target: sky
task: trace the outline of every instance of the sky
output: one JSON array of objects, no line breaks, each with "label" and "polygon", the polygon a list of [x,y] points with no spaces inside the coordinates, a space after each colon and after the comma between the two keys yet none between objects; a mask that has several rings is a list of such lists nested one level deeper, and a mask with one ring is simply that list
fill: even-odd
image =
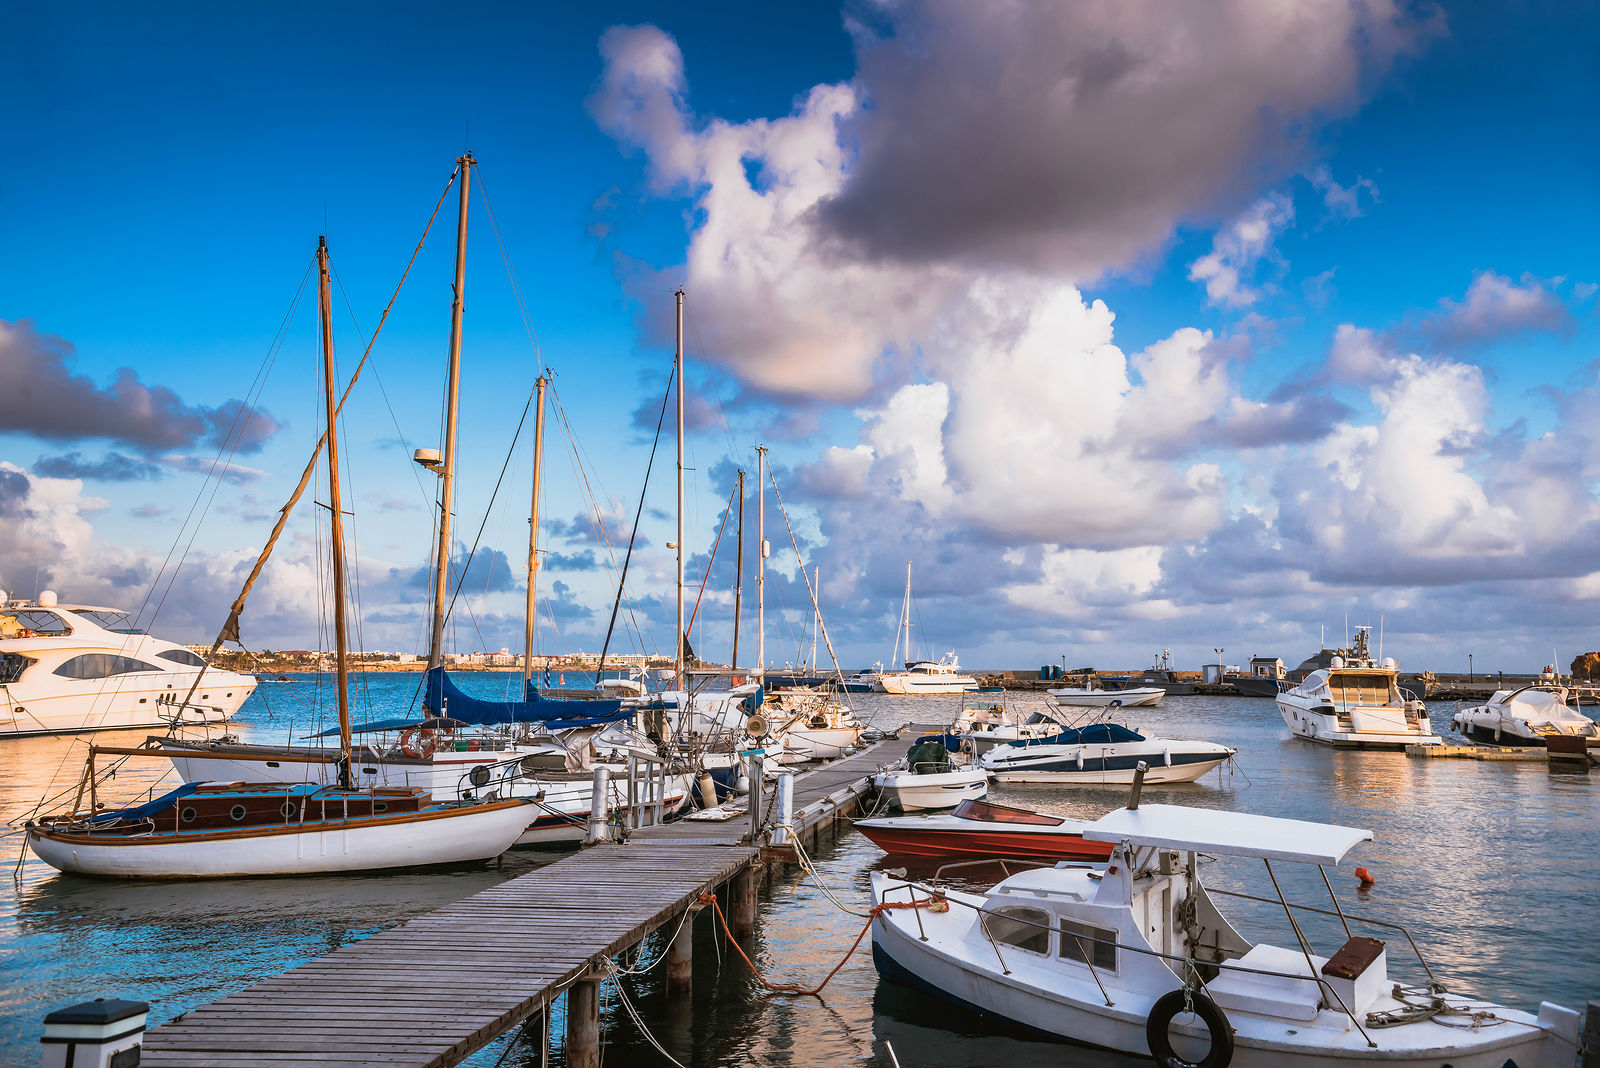
[{"label": "sky", "polygon": [[[1143,666],[1166,648],[1179,668],[1273,654],[1292,664],[1367,624],[1407,669],[1528,671],[1600,646],[1600,388],[1597,22],[1571,4],[1350,3],[1068,4],[856,1],[808,5],[33,5],[5,13],[0,153],[0,589],[124,607],[175,641],[211,640],[312,450],[322,422],[314,250],[328,238],[339,374],[349,377],[436,208],[445,197],[340,420],[359,645],[424,654],[437,479],[409,461],[413,448],[439,448],[456,236],[455,159],[472,151],[450,651],[521,649],[533,443],[528,401],[541,367],[553,374],[542,469],[538,652],[599,651],[631,534],[635,543],[610,649],[671,653],[674,609],[674,419],[649,457],[673,360],[673,290],[686,291],[685,541],[696,651],[726,663],[733,637],[737,471],[747,471],[740,663],[756,657],[757,444],[769,448],[766,658],[775,665],[811,659],[809,568],[835,655],[848,668],[890,659],[910,563],[913,651],[978,667]],[[255,650],[330,645],[325,472],[320,471],[244,610],[241,639]]]}]

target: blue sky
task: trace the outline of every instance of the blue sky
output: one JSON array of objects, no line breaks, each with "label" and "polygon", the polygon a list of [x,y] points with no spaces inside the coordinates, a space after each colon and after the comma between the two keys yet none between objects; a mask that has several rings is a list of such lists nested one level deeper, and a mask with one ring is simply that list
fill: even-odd
[{"label": "blue sky", "polygon": [[[599,500],[613,537],[631,524],[670,354],[671,289],[686,284],[691,318],[690,572],[703,572],[734,470],[767,442],[842,659],[856,665],[888,656],[906,560],[913,560],[922,651],[957,649],[974,665],[1136,664],[1171,646],[1180,665],[1273,652],[1294,663],[1350,619],[1377,623],[1404,662],[1450,671],[1466,658],[1521,670],[1595,646],[1593,600],[1600,595],[1596,341],[1596,26],[1566,6],[1327,4],[1294,12],[1244,3],[1195,8],[927,4],[492,7],[49,8],[9,13],[0,191],[0,438],[0,587],[145,607],[173,637],[209,638],[315,439],[314,293],[294,313],[234,477],[212,494],[203,476],[237,399],[246,397],[324,232],[338,277],[334,336],[348,373],[466,143],[481,162],[469,245],[458,534],[488,547],[452,636],[459,649],[518,645],[529,460],[524,440],[492,509],[488,500],[542,356],[583,455],[586,490],[558,426],[548,432],[544,649],[597,648],[616,587],[584,517]],[[367,646],[417,648],[432,520],[405,446],[437,446],[453,248],[451,195],[345,414]],[[244,616],[247,645],[315,645],[324,609],[308,508]],[[628,590],[648,648],[670,649],[670,448],[658,458]],[[771,654],[779,663],[810,652],[797,636],[805,593],[774,510]],[[733,546],[717,553],[695,641],[726,658]],[[529,346],[485,205],[491,205],[538,338]]]}]

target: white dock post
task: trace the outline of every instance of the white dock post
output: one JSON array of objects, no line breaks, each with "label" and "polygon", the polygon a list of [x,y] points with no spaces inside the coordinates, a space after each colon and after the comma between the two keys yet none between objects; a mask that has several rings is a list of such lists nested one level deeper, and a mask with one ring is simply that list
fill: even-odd
[{"label": "white dock post", "polygon": [[630,752],[628,759],[628,786],[627,791],[628,817],[626,821],[627,826],[633,829],[637,829],[641,826],[638,807],[639,803],[639,797],[637,789],[637,771],[638,757]]},{"label": "white dock post", "polygon": [[752,845],[758,844],[764,822],[762,807],[764,796],[764,751],[756,750],[747,754],[747,761],[749,784],[748,802],[750,819],[750,829],[749,840]]},{"label": "white dock post", "polygon": [[54,1011],[45,1016],[41,1065],[46,1068],[120,1068],[139,1064],[148,1011],[148,1003],[125,1000],[101,998]]},{"label": "white dock post", "polygon": [[790,846],[793,835],[792,825],[793,813],[793,792],[794,774],[790,771],[782,771],[777,778],[777,791],[776,802],[777,814],[776,825],[771,833],[770,844],[775,847]]},{"label": "white dock post", "polygon": [[609,840],[609,770],[604,767],[596,767],[593,772],[593,789],[586,836],[584,845],[592,845],[603,843]]}]

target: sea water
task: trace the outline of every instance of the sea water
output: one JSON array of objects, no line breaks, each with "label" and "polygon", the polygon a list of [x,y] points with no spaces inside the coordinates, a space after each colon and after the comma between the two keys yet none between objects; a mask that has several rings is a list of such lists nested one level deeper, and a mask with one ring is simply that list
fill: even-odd
[{"label": "sea water", "polygon": [[[1405,924],[1431,967],[1450,987],[1534,1012],[1543,999],[1579,1008],[1600,992],[1600,775],[1551,773],[1544,764],[1412,759],[1398,753],[1339,751],[1291,739],[1270,699],[1168,697],[1157,708],[1128,710],[1124,721],[1165,737],[1210,740],[1239,748],[1236,764],[1189,785],[1145,787],[1144,800],[1331,822],[1371,829],[1375,837],[1329,873],[1345,912]],[[498,863],[443,871],[300,879],[111,883],[60,874],[30,856],[17,868],[20,834],[5,837],[5,869],[18,871],[14,888],[0,894],[0,1064],[36,1063],[41,1018],[54,1008],[99,996],[149,1000],[152,1025],[346,944],[561,857],[560,851],[517,850]],[[623,986],[652,1037],[685,1066],[890,1064],[889,1047],[904,1068],[995,1064],[1022,1068],[1149,1063],[1024,1036],[921,993],[878,980],[867,938],[818,997],[769,994],[705,913],[696,922],[693,990],[668,996],[659,969]],[[812,879],[789,867],[763,893],[757,931],[744,948],[770,982],[814,986],[843,958],[865,921],[832,903]],[[0,741],[0,813],[16,822],[45,795],[74,789],[86,750],[82,737]],[[231,728],[250,741],[280,741],[326,727],[326,676],[263,683]],[[815,857],[819,876],[843,905],[860,912],[870,904],[869,871],[896,865],[859,834],[844,828]],[[991,789],[992,800],[1090,819],[1126,801],[1126,789],[1017,784]],[[849,695],[860,716],[884,727],[953,720],[960,698]],[[608,1065],[665,1064],[607,983],[602,1020]],[[357,721],[403,714],[415,704],[417,674],[362,675],[354,704]],[[495,1041],[467,1063],[483,1066],[561,1064],[559,1007],[548,1054],[537,1026]],[[1297,943],[1279,907],[1223,897],[1218,903],[1248,938],[1292,947]],[[1274,895],[1261,861],[1233,860],[1207,866],[1207,884],[1262,896]],[[129,760],[101,794],[103,801],[140,797],[171,771],[164,761]],[[1290,900],[1328,909],[1327,893],[1315,868],[1278,862],[1273,866]],[[485,697],[513,697],[521,685],[515,673],[462,675],[464,689]],[[1337,919],[1304,912],[1296,917],[1324,956],[1344,940]],[[1425,977],[1399,932],[1368,931],[1389,941],[1390,973],[1407,980]],[[980,870],[954,874],[951,884],[980,891],[1004,874]],[[1433,705],[1430,717],[1449,742],[1450,705]],[[134,744],[145,735],[125,732],[93,736],[103,744]],[[1043,703],[1034,695],[1012,694],[1006,702],[1023,711]],[[1367,866],[1377,883],[1363,893],[1351,872]]]}]

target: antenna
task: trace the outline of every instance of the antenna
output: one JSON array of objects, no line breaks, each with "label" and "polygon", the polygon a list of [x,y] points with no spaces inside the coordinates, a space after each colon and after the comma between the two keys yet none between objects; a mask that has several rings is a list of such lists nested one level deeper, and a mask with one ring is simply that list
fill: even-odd
[{"label": "antenna", "polygon": [[1380,628],[1379,655],[1378,662],[1381,667],[1383,660],[1383,645],[1384,623],[1384,616],[1380,612]]}]

